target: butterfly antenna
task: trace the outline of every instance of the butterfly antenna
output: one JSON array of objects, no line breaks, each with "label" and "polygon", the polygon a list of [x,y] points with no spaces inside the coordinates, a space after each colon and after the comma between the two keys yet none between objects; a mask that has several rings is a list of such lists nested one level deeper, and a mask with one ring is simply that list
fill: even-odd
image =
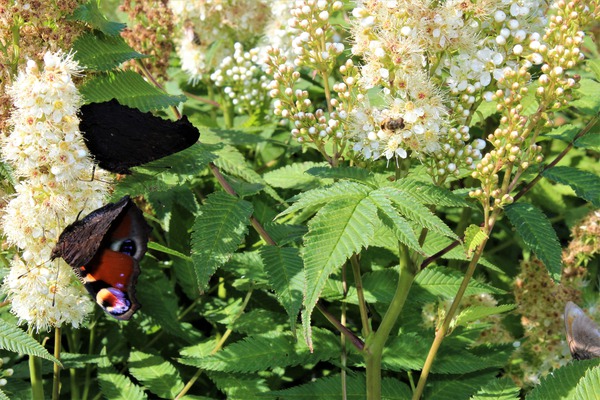
[{"label": "butterfly antenna", "polygon": [[57,270],[55,280],[54,288],[53,292],[52,307],[55,307],[56,299],[56,294],[58,290],[58,282],[60,270],[60,263],[58,263],[56,270]]}]

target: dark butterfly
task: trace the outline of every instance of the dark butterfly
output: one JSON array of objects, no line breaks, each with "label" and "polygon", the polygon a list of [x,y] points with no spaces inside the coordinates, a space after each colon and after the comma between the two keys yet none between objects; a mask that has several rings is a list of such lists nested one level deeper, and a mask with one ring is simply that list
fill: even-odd
[{"label": "dark butterfly", "polygon": [[566,335],[572,357],[577,360],[590,359],[600,357],[600,327],[596,324],[574,303],[569,301],[566,305],[564,314]]},{"label": "dark butterfly", "polygon": [[132,201],[128,195],[115,203],[110,203],[94,211],[82,219],[71,224],[64,229],[52,251],[51,258],[62,257],[75,271],[81,279],[85,287],[99,305],[114,318],[127,321],[141,306],[135,296],[135,284],[140,273],[139,262],[147,250],[148,237],[151,229],[145,220],[140,209]]},{"label": "dark butterfly", "polygon": [[80,127],[86,145],[100,167],[112,172],[122,174],[131,174],[130,168],[144,164],[181,151],[191,146],[198,141],[200,133],[188,120],[186,116],[176,121],[165,120],[150,113],[144,113],[136,109],[121,105],[114,99],[107,102],[86,104],[80,108]]}]

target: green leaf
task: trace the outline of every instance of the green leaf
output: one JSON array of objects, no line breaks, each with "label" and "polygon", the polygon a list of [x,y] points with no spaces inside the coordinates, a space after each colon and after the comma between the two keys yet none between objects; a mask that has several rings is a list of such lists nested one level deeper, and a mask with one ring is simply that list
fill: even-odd
[{"label": "green leaf", "polygon": [[429,400],[467,400],[478,390],[498,374],[498,369],[488,371],[479,371],[475,373],[456,375],[443,375],[433,376],[429,379],[428,384],[424,392],[423,398]]},{"label": "green leaf", "polygon": [[10,400],[10,398],[6,395],[4,391],[0,390],[0,400]]},{"label": "green leaf", "polygon": [[503,377],[505,378],[494,379],[480,389],[476,395],[472,396],[470,400],[515,400],[519,399],[520,388],[508,377]]},{"label": "green leaf", "polygon": [[289,317],[291,326],[293,332],[295,329],[295,325],[302,302],[305,277],[304,276],[303,263],[296,248],[282,248],[275,246],[263,246],[260,250],[260,254],[271,286],[275,292],[278,300],[285,309]]},{"label": "green leaf", "polygon": [[592,115],[597,114],[600,110],[600,83],[591,79],[581,79],[579,87],[576,92],[582,97],[570,103],[570,106],[576,107],[582,112],[588,115]]},{"label": "green leaf", "polygon": [[516,305],[510,304],[492,307],[484,306],[471,306],[463,310],[458,316],[456,320],[456,326],[465,325],[473,321],[479,320],[491,315],[495,315],[510,311],[516,308]]},{"label": "green leaf", "polygon": [[[456,294],[463,280],[463,275],[452,269],[440,267],[430,266],[417,274],[411,293],[411,298],[425,302],[434,300],[441,296],[447,298],[453,298]],[[506,292],[491,286],[471,279],[465,292],[465,296],[487,293],[496,294],[502,294]]]},{"label": "green leaf", "polygon": [[600,368],[598,366],[587,370],[584,376],[579,382],[572,397],[573,400],[598,400],[600,397]]},{"label": "green leaf", "polygon": [[273,332],[258,336],[250,336],[227,346],[217,353],[203,358],[191,358],[179,359],[182,363],[212,371],[233,372],[256,372],[297,365],[302,365],[335,359],[339,354],[339,340],[334,334],[325,330],[314,329],[314,340],[320,351],[311,352],[304,342],[296,339],[290,332],[283,333]]},{"label": "green leaf", "polygon": [[111,36],[99,34],[86,33],[77,38],[72,47],[75,51],[74,59],[87,68],[98,71],[108,71],[117,67],[124,62],[133,59],[139,59],[147,56],[137,52],[127,44],[121,36]]},{"label": "green leaf", "polygon": [[474,208],[473,204],[462,197],[448,190],[448,189],[412,179],[405,178],[394,182],[392,186],[410,194],[421,203],[438,206],[455,207],[465,207]]},{"label": "green leaf", "polygon": [[204,205],[200,207],[200,213],[194,223],[191,241],[192,245],[192,257],[199,285],[202,289],[206,287],[210,278],[216,270],[226,262],[237,249],[242,242],[247,232],[247,228],[252,211],[251,203],[234,197],[223,192],[217,192],[208,196]]},{"label": "green leaf", "polygon": [[87,81],[79,89],[87,102],[104,102],[116,98],[121,104],[147,112],[153,110],[163,109],[177,106],[179,103],[187,101],[185,95],[168,95],[147,82],[138,74],[132,71],[118,71],[99,75]]},{"label": "green leaf", "polygon": [[594,129],[590,131],[586,134],[578,139],[574,143],[575,147],[580,148],[589,149],[597,152],[600,151],[600,133],[598,130],[597,124]]},{"label": "green leaf", "polygon": [[76,20],[88,23],[92,28],[100,31],[108,35],[118,35],[126,26],[126,24],[108,21],[98,8],[98,3],[95,1],[89,1],[88,3],[80,5],[69,19]]},{"label": "green leaf", "polygon": [[[255,375],[227,372],[227,373],[211,371],[206,374],[215,384],[219,390],[223,392],[228,400],[241,400],[266,399],[261,394],[270,391],[269,387],[265,379]],[[214,397],[207,398],[198,400],[212,400]],[[188,396],[182,397],[185,400]]]},{"label": "green leaf", "polygon": [[397,240],[423,255],[424,255],[424,251],[419,244],[416,236],[411,226],[406,219],[402,217],[392,205],[391,200],[382,193],[377,191],[375,191],[370,193],[369,197],[378,208],[378,215],[384,225],[388,227],[394,234]]},{"label": "green leaf", "polygon": [[224,172],[240,178],[250,183],[258,183],[264,185],[264,192],[277,201],[283,203],[285,202],[274,189],[269,186],[262,176],[255,172],[253,168],[248,163],[243,154],[233,146],[226,145],[221,149],[214,152],[220,157],[214,161],[215,165],[218,167]]},{"label": "green leaf", "polygon": [[48,360],[60,365],[62,364],[54,357],[39,343],[29,335],[17,327],[10,324],[2,319],[0,319],[0,349],[11,351],[17,353],[26,354]]},{"label": "green leaf", "polygon": [[578,384],[590,369],[597,369],[600,364],[600,359],[594,359],[590,360],[574,361],[572,363],[555,370],[542,379],[541,383],[533,388],[525,400],[542,400],[551,399],[555,400],[568,399],[581,399],[575,396],[578,389]]},{"label": "green leaf", "polygon": [[100,353],[103,357],[98,364],[98,380],[103,396],[108,399],[115,400],[130,400],[147,399],[146,395],[141,388],[132,383],[127,376],[117,371],[110,362],[106,354],[106,348],[104,347]]},{"label": "green leaf", "polygon": [[305,244],[302,255],[304,260],[306,278],[303,321],[305,335],[310,341],[310,316],[329,275],[339,268],[353,254],[359,252],[361,248],[367,245],[374,233],[374,223],[377,217],[376,205],[367,197],[361,198],[349,198],[332,202],[324,206],[308,224],[309,231],[305,236]]},{"label": "green leaf", "polygon": [[348,167],[344,166],[340,167],[332,168],[328,166],[317,166],[305,171],[309,174],[321,178],[325,178],[339,180],[346,180],[355,181],[368,184],[373,183],[374,175],[372,172],[366,169],[357,167]]},{"label": "green leaf", "polygon": [[368,187],[360,183],[345,181],[340,181],[328,186],[310,190],[292,198],[295,203],[276,217],[278,218],[305,208],[314,207],[341,200],[360,199],[364,198],[370,191]]},{"label": "green leaf", "polygon": [[159,397],[164,398],[174,398],[183,389],[184,385],[179,373],[173,365],[159,356],[149,354],[138,351],[131,351],[129,358],[129,372],[148,390]]},{"label": "green leaf", "polygon": [[427,229],[452,238],[458,239],[455,233],[439,218],[435,215],[425,206],[414,197],[410,192],[396,188],[390,187],[387,187],[376,190],[387,197],[393,202],[400,213],[410,220]]},{"label": "green leaf", "polygon": [[560,280],[561,272],[561,248],[556,233],[552,227],[550,222],[541,210],[528,203],[514,203],[505,207],[505,212],[511,223],[526,245],[545,265],[553,279],[557,282]]},{"label": "green leaf", "polygon": [[474,251],[488,238],[482,227],[472,224],[465,230],[464,246],[465,246],[467,250],[467,257],[470,258]]},{"label": "green leaf", "polygon": [[262,176],[268,184],[274,187],[289,189],[305,190],[314,187],[320,183],[330,183],[332,182],[323,181],[317,177],[308,173],[308,171],[314,167],[321,166],[323,163],[307,162],[301,163],[294,163],[266,173]]},{"label": "green leaf", "polygon": [[156,242],[149,242],[148,245],[148,249],[156,250],[157,251],[173,256],[180,258],[187,261],[191,261],[192,259],[191,257],[162,245]]},{"label": "green leaf", "polygon": [[542,174],[544,177],[553,181],[570,186],[575,191],[576,195],[590,202],[596,207],[600,207],[600,177],[590,172],[579,170],[580,169],[564,166],[559,166],[545,170]]},{"label": "green leaf", "polygon": [[[316,379],[304,384],[287,389],[269,392],[268,394],[278,399],[287,400],[287,399],[324,400],[339,400],[340,398],[342,381],[340,375],[333,375]],[[406,384],[395,379],[389,378],[383,378],[381,385],[381,399],[386,400],[404,400],[411,398],[411,390]],[[364,374],[360,373],[350,373],[346,376],[345,385],[345,393],[347,399],[361,400],[365,398],[366,388],[366,380]]]}]

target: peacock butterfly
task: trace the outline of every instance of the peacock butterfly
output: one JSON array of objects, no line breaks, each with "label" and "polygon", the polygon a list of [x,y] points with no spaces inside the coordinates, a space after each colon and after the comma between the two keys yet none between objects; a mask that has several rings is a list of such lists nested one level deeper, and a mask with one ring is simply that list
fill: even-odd
[{"label": "peacock butterfly", "polygon": [[144,164],[181,151],[191,146],[198,141],[200,133],[188,120],[186,116],[176,121],[167,120],[120,104],[115,98],[107,102],[93,103],[82,106],[80,110],[80,122],[79,127],[87,147],[100,167],[112,172],[122,174],[131,174],[130,168]]},{"label": "peacock butterfly", "polygon": [[568,343],[572,357],[577,360],[582,360],[600,357],[600,327],[596,324],[585,314],[581,308],[569,301],[566,305],[564,318],[565,322],[566,334]]},{"label": "peacock butterfly", "polygon": [[140,272],[139,262],[147,250],[148,237],[151,229],[143,217],[142,212],[134,203],[129,196],[125,196],[116,203],[110,203],[92,212],[82,219],[71,224],[64,229],[51,253],[51,259],[61,257],[74,269],[93,298],[107,313],[119,320],[129,320],[136,310],[141,307],[135,296],[135,285]]}]

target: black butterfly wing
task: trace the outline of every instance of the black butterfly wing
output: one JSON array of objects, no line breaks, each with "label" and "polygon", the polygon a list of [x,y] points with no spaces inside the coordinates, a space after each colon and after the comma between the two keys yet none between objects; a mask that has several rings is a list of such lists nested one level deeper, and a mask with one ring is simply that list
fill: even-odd
[{"label": "black butterfly wing", "polygon": [[110,203],[94,211],[82,219],[74,222],[66,227],[61,234],[57,243],[53,249],[51,255],[52,259],[61,257],[73,268],[77,271],[83,266],[87,265],[97,253],[107,233],[115,220],[126,208],[129,204],[133,204],[129,196],[125,196],[116,203]]},{"label": "black butterfly wing", "polygon": [[178,152],[191,146],[198,141],[200,133],[188,120],[185,116],[181,119],[176,121],[165,120],[150,113],[144,113],[136,109],[121,105],[114,99],[107,102],[86,104],[80,109],[81,119],[79,126],[85,141],[86,145],[100,167],[114,173],[127,174],[131,173],[130,168],[144,164]]}]

